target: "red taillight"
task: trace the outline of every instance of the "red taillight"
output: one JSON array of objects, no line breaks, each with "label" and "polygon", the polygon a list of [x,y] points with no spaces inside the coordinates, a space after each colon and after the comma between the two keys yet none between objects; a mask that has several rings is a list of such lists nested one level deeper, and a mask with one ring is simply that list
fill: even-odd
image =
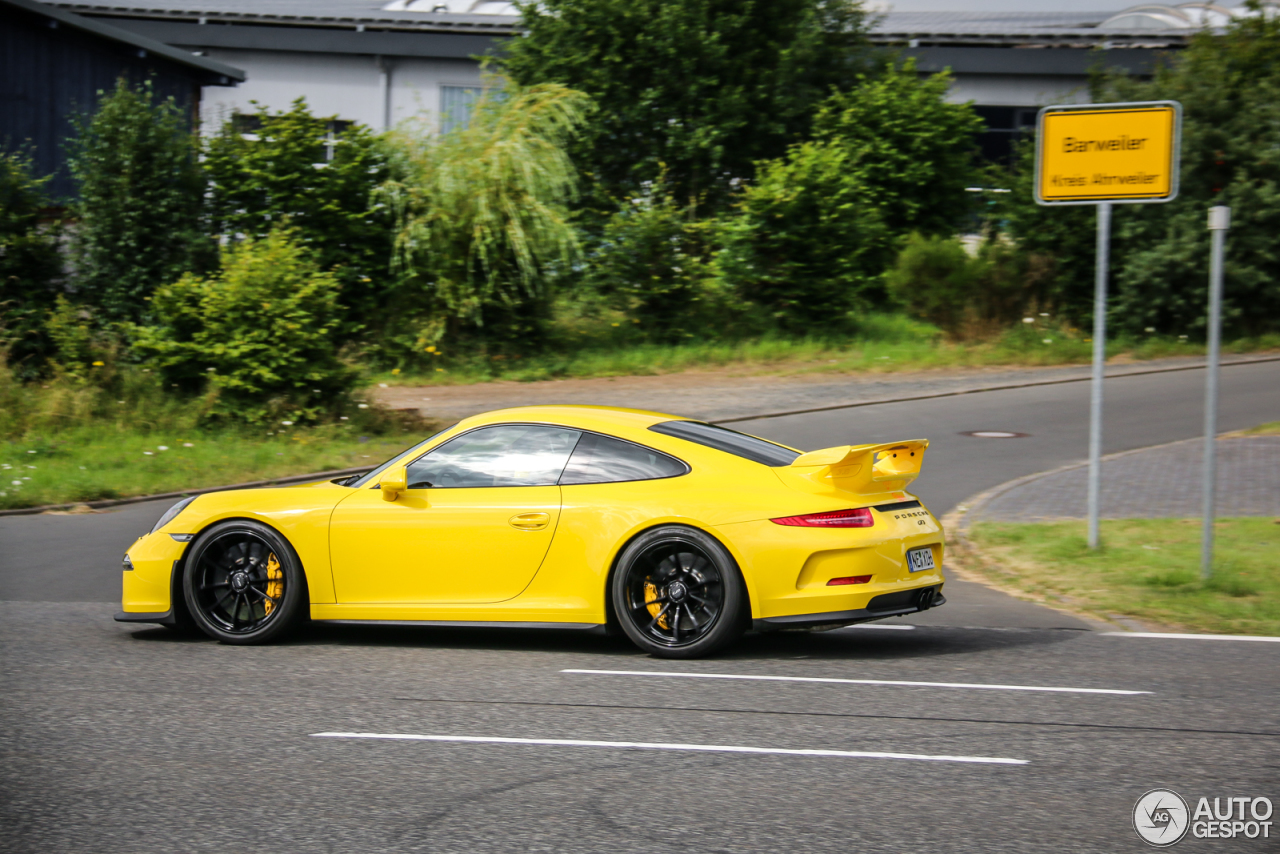
[{"label": "red taillight", "polygon": [[872,577],[871,575],[862,575],[860,576],[839,577],[830,579],[827,583],[827,586],[838,586],[869,583]]},{"label": "red taillight", "polygon": [[866,508],[851,509],[777,518],[770,519],[774,523],[787,526],[827,528],[864,528],[873,526],[874,520],[870,509]]}]

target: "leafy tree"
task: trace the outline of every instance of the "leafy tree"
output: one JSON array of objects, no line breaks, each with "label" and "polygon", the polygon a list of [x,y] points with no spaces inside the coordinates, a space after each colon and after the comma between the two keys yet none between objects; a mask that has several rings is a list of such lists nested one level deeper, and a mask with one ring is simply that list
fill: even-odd
[{"label": "leafy tree", "polygon": [[973,141],[980,124],[970,105],[946,103],[949,77],[937,74],[921,82],[912,62],[889,66],[879,76],[862,75],[856,88],[832,94],[817,112],[812,141],[792,146],[783,158],[758,164],[757,178],[742,194],[738,215],[728,227],[721,267],[746,298],[764,307],[783,329],[803,333],[816,328],[837,328],[851,321],[850,313],[884,302],[883,275],[908,232],[952,235],[970,207],[965,188],[974,177]]},{"label": "leafy tree", "polygon": [[[1094,79],[1095,101],[1176,100],[1183,104],[1182,164],[1179,199],[1158,205],[1118,205],[1113,212],[1110,325],[1118,330],[1137,334],[1150,327],[1165,333],[1203,335],[1207,301],[1209,235],[1206,229],[1207,207],[1224,204],[1233,208],[1232,230],[1228,233],[1223,322],[1228,334],[1257,334],[1280,329],[1280,250],[1275,235],[1280,232],[1280,72],[1280,19],[1262,13],[1234,20],[1224,32],[1203,31],[1193,36],[1190,46],[1167,62],[1148,82],[1114,74]],[[1001,214],[1022,246],[1051,255],[1057,263],[1056,298],[1079,323],[1089,320],[1093,287],[1095,216],[1094,207],[1054,208],[1036,206],[1030,195],[1035,151],[1024,144]]]},{"label": "leafy tree", "polygon": [[332,272],[322,270],[313,253],[285,229],[279,229],[258,240],[251,238],[223,250],[219,270],[208,278],[189,274],[157,290],[153,299],[154,325],[132,328],[135,350],[159,369],[166,384],[191,394],[209,388],[217,393],[209,414],[218,419],[259,423],[277,419],[314,422],[334,413],[354,385],[356,373],[337,358],[334,339],[341,317],[338,280]]},{"label": "leafy tree", "polygon": [[273,113],[263,106],[252,116],[235,116],[206,144],[204,165],[210,180],[210,203],[214,231],[231,239],[261,238],[285,224],[294,229],[295,238],[311,249],[322,269],[332,269],[343,287],[342,300],[347,312],[346,337],[355,334],[359,328],[378,325],[390,280],[391,224],[388,214],[371,199],[375,188],[388,177],[386,154],[369,128],[358,124],[340,127],[335,117],[314,117],[301,97],[287,111]]},{"label": "leafy tree", "polygon": [[96,306],[98,314],[106,321],[137,320],[146,315],[146,299],[156,287],[206,263],[213,248],[202,232],[204,179],[197,160],[190,113],[171,98],[160,101],[149,80],[133,88],[123,78],[112,93],[101,93],[96,113],[73,118],[78,133],[70,142],[69,169],[79,186],[80,197],[73,209],[80,222],[74,233],[77,258],[75,284],[80,299]]},{"label": "leafy tree", "polygon": [[888,231],[895,237],[903,237],[913,231],[928,235],[950,235],[956,232],[972,203],[965,189],[977,182],[976,137],[983,124],[969,103],[949,103],[946,99],[952,80],[946,72],[921,79],[912,58],[901,64],[889,64],[876,76],[862,75],[854,88],[835,93],[822,104],[814,123],[815,139],[844,148],[849,154],[848,162],[872,193],[872,202],[880,208]]},{"label": "leafy tree", "polygon": [[385,342],[399,350],[399,360],[449,337],[503,349],[537,347],[548,311],[551,275],[578,257],[578,241],[566,207],[576,194],[577,179],[565,146],[581,125],[587,104],[584,95],[555,84],[482,99],[467,125],[441,137],[403,132],[396,134],[395,177],[383,187],[383,196],[396,214],[395,259],[403,280],[389,313],[392,320]]},{"label": "leafy tree", "polygon": [[617,200],[640,196],[643,182],[664,179],[674,199],[705,201],[713,212],[723,205],[736,181],[751,177],[753,161],[781,156],[789,144],[807,134],[814,110],[833,88],[849,88],[865,68],[865,18],[857,0],[518,0],[524,34],[509,43],[502,60],[503,71],[523,86],[555,82],[589,94],[597,108],[585,132],[573,146],[573,160],[590,182],[591,202],[608,212]]},{"label": "leafy tree", "polygon": [[737,214],[724,227],[724,249],[718,261],[724,275],[746,299],[762,307],[780,329],[799,334],[848,326],[852,312],[870,307],[882,295],[880,276],[892,257],[889,234],[875,196],[862,177],[857,156],[838,144],[810,142],[794,146],[784,158],[762,164],[757,180],[744,191]]},{"label": "leafy tree", "polygon": [[22,379],[31,379],[43,369],[53,349],[45,328],[45,321],[59,293],[62,264],[57,245],[58,229],[42,227],[39,221],[42,208],[49,204],[43,192],[47,179],[33,178],[29,159],[17,153],[0,153],[0,350],[6,350],[10,369]]}]

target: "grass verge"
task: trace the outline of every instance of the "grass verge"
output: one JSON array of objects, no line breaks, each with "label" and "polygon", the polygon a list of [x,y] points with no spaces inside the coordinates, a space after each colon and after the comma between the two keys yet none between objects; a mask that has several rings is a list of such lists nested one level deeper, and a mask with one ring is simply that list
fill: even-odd
[{"label": "grass verge", "polygon": [[[841,338],[801,338],[767,337],[744,340],[662,345],[634,341],[619,333],[617,340],[597,340],[577,346],[565,346],[537,355],[494,355],[438,353],[431,366],[399,368],[375,374],[372,381],[392,385],[462,385],[496,380],[533,381],[563,378],[658,375],[690,370],[736,368],[752,374],[792,375],[911,371],[938,368],[1004,366],[1032,367],[1089,363],[1092,343],[1082,332],[1043,317],[986,340],[950,342],[936,328],[900,315],[871,315],[856,334]],[[1138,339],[1119,339],[1108,344],[1108,357],[1132,360],[1204,355],[1204,346],[1178,339],[1153,335]],[[1223,352],[1241,353],[1280,349],[1280,334],[1229,342]]]},{"label": "grass verge", "polygon": [[127,497],[216,486],[376,464],[425,437],[429,432],[361,436],[333,426],[272,431],[272,435],[230,431],[202,431],[146,432],[83,428],[0,443],[0,509],[7,509]]},{"label": "grass verge", "polygon": [[1200,521],[1195,519],[1103,520],[1101,529],[1103,548],[1093,552],[1086,547],[1086,522],[1028,523],[977,523],[969,533],[970,542],[976,547],[982,571],[999,583],[1028,594],[1043,595],[1069,608],[1102,616],[1121,615],[1198,633],[1280,635],[1280,520],[1265,518],[1231,518],[1218,521],[1216,531],[1216,563],[1213,578],[1204,582],[1199,577]]}]

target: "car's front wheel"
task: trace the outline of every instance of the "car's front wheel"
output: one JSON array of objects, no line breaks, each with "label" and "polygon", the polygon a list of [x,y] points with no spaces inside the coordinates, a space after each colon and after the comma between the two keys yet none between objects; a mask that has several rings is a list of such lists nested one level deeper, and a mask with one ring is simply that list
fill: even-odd
[{"label": "car's front wheel", "polygon": [[619,557],[611,592],[614,611],[623,630],[637,646],[655,656],[666,658],[694,658],[708,655],[736,639],[743,631],[746,596],[740,573],[731,555],[715,538],[699,530],[677,525],[664,525],[645,532],[630,543]]},{"label": "car's front wheel", "polygon": [[220,523],[203,532],[193,543],[184,562],[183,587],[184,599],[195,623],[207,635],[228,644],[256,644],[274,639],[293,626],[307,606],[308,598],[305,579],[300,562],[291,546],[275,531],[266,525],[246,520]]}]

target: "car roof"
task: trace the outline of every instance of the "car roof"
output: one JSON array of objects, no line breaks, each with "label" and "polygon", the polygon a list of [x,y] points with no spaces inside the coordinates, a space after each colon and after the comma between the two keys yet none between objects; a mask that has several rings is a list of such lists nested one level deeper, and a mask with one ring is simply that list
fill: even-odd
[{"label": "car roof", "polygon": [[655,424],[676,420],[695,420],[682,416],[643,410],[617,407],[584,405],[534,405],[496,410],[469,417],[461,422],[458,427],[469,428],[495,423],[522,422],[550,423],[603,432],[621,432],[643,431]]}]

